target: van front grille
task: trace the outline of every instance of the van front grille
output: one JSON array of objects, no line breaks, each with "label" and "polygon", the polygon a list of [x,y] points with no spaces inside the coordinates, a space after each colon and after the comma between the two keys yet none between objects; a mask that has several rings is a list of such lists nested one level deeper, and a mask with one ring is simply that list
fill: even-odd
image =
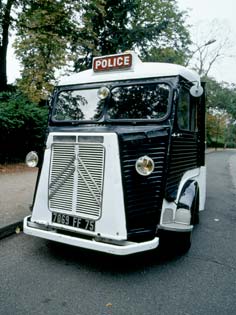
[{"label": "van front grille", "polygon": [[68,213],[69,212],[79,216],[94,219],[98,219],[101,215],[103,183],[104,161],[105,150],[103,145],[99,143],[80,143],[76,142],[72,143],[66,143],[66,138],[64,143],[59,142],[52,145],[51,165],[49,187],[49,207],[51,211]]}]

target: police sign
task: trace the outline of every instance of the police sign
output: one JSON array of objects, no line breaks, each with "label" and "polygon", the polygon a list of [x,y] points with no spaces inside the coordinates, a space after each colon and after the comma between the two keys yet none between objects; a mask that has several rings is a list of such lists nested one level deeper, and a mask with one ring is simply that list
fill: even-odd
[{"label": "police sign", "polygon": [[104,71],[114,70],[119,69],[130,68],[132,65],[132,55],[129,53],[126,54],[114,55],[94,58],[93,63],[93,69],[95,72]]}]

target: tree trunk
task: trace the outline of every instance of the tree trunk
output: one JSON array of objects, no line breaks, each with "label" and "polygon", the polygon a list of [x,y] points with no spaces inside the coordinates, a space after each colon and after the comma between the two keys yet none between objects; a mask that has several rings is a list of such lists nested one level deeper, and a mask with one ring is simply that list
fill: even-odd
[{"label": "tree trunk", "polygon": [[9,30],[11,23],[11,10],[15,0],[8,0],[4,8],[0,8],[2,11],[2,33],[1,35],[2,39],[0,43],[0,92],[3,91],[7,90],[7,51],[8,45],[9,39],[8,41],[9,35]]},{"label": "tree trunk", "polygon": [[7,44],[0,46],[0,92],[3,91],[5,91],[7,88],[7,79],[6,64],[7,64],[6,60],[7,48]]}]

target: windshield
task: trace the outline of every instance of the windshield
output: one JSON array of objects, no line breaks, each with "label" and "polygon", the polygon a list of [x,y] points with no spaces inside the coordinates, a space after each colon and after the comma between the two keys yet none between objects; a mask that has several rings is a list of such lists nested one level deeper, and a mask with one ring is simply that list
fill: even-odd
[{"label": "windshield", "polygon": [[169,85],[162,83],[149,83],[147,84],[133,84],[122,86],[117,86],[109,89],[108,98],[106,99],[99,99],[98,95],[99,88],[66,90],[59,92],[54,106],[53,115],[53,120],[58,121],[98,121],[104,113],[107,120],[141,120],[163,119],[168,114],[170,89]]},{"label": "windshield", "polygon": [[111,92],[111,97],[108,108],[108,117],[111,119],[160,119],[166,116],[168,112],[169,94],[170,87],[166,84],[160,84],[155,83],[151,84],[141,84],[126,86],[115,87]]},{"label": "windshield", "polygon": [[103,105],[104,101],[99,99],[97,94],[98,88],[97,89],[77,90],[69,90],[61,91],[58,95],[54,112],[53,118],[54,120],[63,121],[67,120],[71,121],[78,120],[97,120],[99,117],[103,109]]}]

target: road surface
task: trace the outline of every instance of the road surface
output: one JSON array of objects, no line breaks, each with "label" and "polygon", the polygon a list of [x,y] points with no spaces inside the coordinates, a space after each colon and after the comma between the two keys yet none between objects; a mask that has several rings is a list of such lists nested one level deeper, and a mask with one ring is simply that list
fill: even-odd
[{"label": "road surface", "polygon": [[78,249],[62,245],[54,245],[47,241],[27,236],[23,234],[15,235],[0,241],[0,314],[7,315],[49,314],[92,315],[144,315],[148,314],[173,315],[207,314],[222,315],[236,314],[236,171],[236,151],[226,151],[208,154],[207,158],[208,170],[206,211],[202,212],[200,216],[201,222],[194,231],[192,247],[186,255],[171,258],[160,253],[154,252],[128,257],[114,257]]}]

